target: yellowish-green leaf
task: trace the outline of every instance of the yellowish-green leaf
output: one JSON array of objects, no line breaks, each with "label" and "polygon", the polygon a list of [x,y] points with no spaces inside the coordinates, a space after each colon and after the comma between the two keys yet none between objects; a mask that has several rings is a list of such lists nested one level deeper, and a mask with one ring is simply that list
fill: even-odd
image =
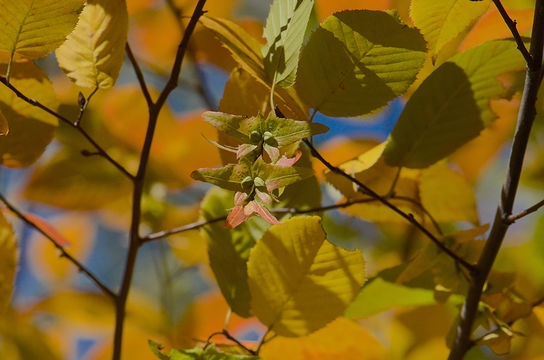
[{"label": "yellowish-green leaf", "polygon": [[17,248],[14,234],[11,226],[0,212],[0,315],[4,312],[10,302],[11,296],[13,289],[13,284],[15,275],[17,259]]},{"label": "yellowish-green leaf", "polygon": [[355,116],[365,114],[384,106],[394,98],[403,94],[414,80],[425,59],[425,42],[418,31],[405,25],[394,13],[360,10],[339,12],[327,19],[312,35],[302,51],[297,75],[296,88],[302,98],[307,105],[329,116]]},{"label": "yellowish-green leaf", "polygon": [[57,153],[49,162],[34,169],[24,194],[26,198],[66,209],[83,210],[94,210],[101,209],[106,205],[119,200],[128,200],[130,193],[130,182],[112,165],[97,157],[84,157],[78,152],[68,149]]},{"label": "yellowish-green leaf", "polygon": [[335,246],[328,242],[318,217],[295,217],[271,228],[251,251],[248,264],[249,286],[251,293],[251,304],[252,310],[259,320],[279,335],[292,337],[305,335],[321,328],[342,314],[348,305],[358,293],[365,280],[365,269],[363,255],[357,250],[351,252]]},{"label": "yellowish-green leaf", "polygon": [[[200,20],[202,24],[216,36],[230,52],[233,58],[240,66],[244,70],[265,87],[265,93],[269,94],[271,90],[271,85],[269,81],[264,68],[264,61],[261,51],[261,46],[259,42],[246,32],[243,28],[232,22],[224,19],[203,16]],[[292,119],[303,120],[308,119],[308,109],[302,102],[293,88],[286,89],[280,88],[276,88],[275,93],[275,98],[280,97],[290,111],[283,114]],[[227,103],[222,101],[221,111],[236,114],[241,114],[227,109]],[[227,93],[228,86],[224,92]],[[235,101],[240,98],[236,96]]]},{"label": "yellowish-green leaf", "polygon": [[431,0],[412,0],[410,14],[415,26],[420,29],[427,42],[430,53],[434,59],[442,48],[457,37],[462,32],[473,25],[487,10],[491,0],[478,1],[462,0],[443,0],[439,1]]},{"label": "yellowish-green leaf", "polygon": [[[0,137],[0,148],[1,164],[10,167],[22,167],[30,165],[39,157],[53,138],[55,128],[58,124],[57,119],[38,108],[27,103],[20,99],[7,87],[0,86],[0,110],[8,120],[9,134]],[[58,106],[54,90],[47,76],[32,62],[15,63],[12,70],[11,84],[31,99],[35,99],[55,111]],[[0,73],[5,73],[7,67],[0,64]]]},{"label": "yellowish-green leaf", "polygon": [[9,126],[7,120],[1,111],[0,112],[0,135],[7,135],[9,132]]},{"label": "yellowish-green leaf", "polygon": [[124,59],[128,28],[128,18],[125,0],[88,0],[76,27],[63,44],[56,51],[57,59],[61,68],[78,86],[90,88],[109,88],[114,85],[121,69]]},{"label": "yellowish-green leaf", "polygon": [[447,62],[434,71],[419,87],[409,100],[399,118],[392,132],[385,150],[384,155],[386,162],[391,165],[412,168],[424,168],[442,159],[470,140],[476,137],[484,127],[479,110],[472,91],[470,82],[463,69],[451,62]]},{"label": "yellowish-green leaf", "polygon": [[74,28],[77,22],[79,14],[83,8],[84,0],[65,0],[61,1],[55,0],[0,0],[0,63],[7,63],[13,60],[42,58],[52,52],[64,42],[66,37]]},{"label": "yellowish-green leaf", "polygon": [[451,169],[445,162],[440,162],[422,171],[420,179],[419,188],[421,202],[424,208],[439,222],[468,221],[475,225],[479,224],[475,195],[469,182],[460,174]]},{"label": "yellowish-green leaf", "polygon": [[479,345],[484,345],[489,347],[493,352],[495,354],[501,356],[510,354],[511,345],[511,341],[514,334],[505,327],[501,327],[496,330],[483,336],[477,343]]}]

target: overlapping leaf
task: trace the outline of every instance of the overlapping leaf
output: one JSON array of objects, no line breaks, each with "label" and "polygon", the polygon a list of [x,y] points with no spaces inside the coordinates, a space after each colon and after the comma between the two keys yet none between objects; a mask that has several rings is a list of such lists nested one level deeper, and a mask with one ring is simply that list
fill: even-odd
[{"label": "overlapping leaf", "polygon": [[418,31],[403,24],[394,13],[361,10],[339,12],[330,17],[315,31],[302,51],[296,84],[297,91],[307,105],[328,116],[355,116],[365,114],[384,106],[394,98],[403,94],[414,80],[425,59],[425,43]]},{"label": "overlapping leaf", "polygon": [[258,317],[260,321],[282,336],[299,336],[308,334],[324,326],[340,315],[356,295],[365,280],[364,259],[358,250],[350,252],[329,243],[321,226],[319,217],[295,217],[271,228],[251,251],[248,264],[249,286],[251,293],[251,305],[253,313]]},{"label": "overlapping leaf", "polygon": [[79,14],[83,8],[84,0],[65,0],[61,1],[53,0],[0,0],[0,63],[4,63],[22,59],[35,59],[44,57],[61,45],[76,25]]},{"label": "overlapping leaf", "polygon": [[222,351],[216,348],[215,344],[209,344],[205,349],[199,346],[192,349],[181,350],[171,349],[167,355],[162,351],[163,347],[159,344],[149,339],[149,346],[152,352],[156,355],[158,359],[165,360],[258,360],[263,359],[258,356],[235,354]]},{"label": "overlapping leaf", "polygon": [[15,237],[11,226],[0,212],[0,314],[4,313],[10,301],[14,282],[17,259],[17,249]]},{"label": "overlapping leaf", "polygon": [[445,0],[441,1],[427,0],[413,0],[411,3],[410,14],[415,26],[420,29],[427,42],[430,53],[434,59],[442,48],[458,36],[462,32],[471,26],[485,13],[489,6],[490,0],[481,1],[457,0]]},{"label": "overlapping leaf", "polygon": [[313,0],[275,0],[272,5],[268,16],[263,35],[267,40],[267,45],[263,47],[262,52],[264,59],[264,66],[270,82],[283,87],[288,87],[294,84],[298,62],[298,57],[313,6]]},{"label": "overlapping leaf", "polygon": [[114,85],[123,63],[128,29],[128,18],[125,0],[88,0],[77,25],[64,43],[56,52],[58,62],[63,70],[78,86],[92,88],[109,88]]},{"label": "overlapping leaf", "polygon": [[[8,120],[9,132],[6,136],[0,136],[0,156],[2,164],[9,167],[22,167],[30,165],[40,156],[53,137],[55,128],[58,123],[57,119],[37,107],[31,105],[18,98],[12,91],[4,86],[0,86],[0,110]],[[35,99],[52,110],[56,110],[58,106],[55,93],[49,79],[37,66],[30,62],[15,64],[12,69],[11,80],[12,85],[31,99]],[[6,65],[0,65],[0,73],[5,73]]]}]

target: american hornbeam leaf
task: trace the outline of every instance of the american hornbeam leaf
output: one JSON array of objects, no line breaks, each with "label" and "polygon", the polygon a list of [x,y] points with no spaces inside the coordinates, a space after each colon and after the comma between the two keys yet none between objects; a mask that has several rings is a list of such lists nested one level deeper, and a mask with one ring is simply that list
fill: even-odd
[{"label": "american hornbeam leaf", "polygon": [[215,344],[209,344],[204,350],[201,346],[197,346],[191,349],[179,350],[172,348],[168,354],[162,353],[163,346],[149,339],[148,344],[152,352],[161,360],[258,360],[262,357],[251,355],[235,354],[222,351],[216,348]]},{"label": "american hornbeam leaf", "polygon": [[310,177],[314,175],[313,169],[309,167],[291,166],[286,167],[263,163],[265,162],[261,160],[257,160],[255,167],[255,175],[264,180],[268,191],[272,191],[282,187],[288,186]]},{"label": "american hornbeam leaf", "polygon": [[420,171],[421,175],[419,183],[419,193],[422,206],[433,216],[436,221],[441,222],[467,221],[475,225],[479,225],[479,218],[477,210],[476,199],[471,184],[460,174],[452,169],[445,162],[440,162]]},{"label": "american hornbeam leaf", "polygon": [[6,309],[10,301],[13,290],[13,286],[16,268],[17,258],[17,249],[15,236],[12,228],[0,211],[0,314],[2,314]]},{"label": "american hornbeam leaf", "polygon": [[53,51],[64,42],[66,37],[74,28],[78,20],[78,16],[83,8],[85,0],[65,0],[61,1],[55,0],[0,0],[0,63],[6,63],[23,59],[35,59],[44,57]]},{"label": "american hornbeam leaf", "polygon": [[[235,313],[243,317],[251,317],[250,304],[250,294],[247,279],[247,262],[250,250],[255,244],[257,239],[261,237],[265,230],[259,225],[266,222],[258,218],[253,217],[234,229],[228,230],[219,222],[206,225],[202,231],[208,241],[208,253],[211,267],[224,298]],[[210,220],[227,215],[234,202],[234,193],[223,189],[211,188],[201,203],[201,220]]]},{"label": "american hornbeam leaf", "polygon": [[319,123],[310,123],[306,121],[301,121],[285,118],[281,118],[271,114],[265,119],[264,126],[261,130],[263,133],[267,131],[273,134],[275,139],[280,147],[291,144],[304,138],[325,133],[330,129],[326,126]]},{"label": "american hornbeam leaf", "polygon": [[268,77],[269,81],[283,87],[289,87],[293,85],[295,80],[299,54],[314,4],[314,0],[275,0],[272,5],[264,28],[263,35],[267,40],[267,44],[262,48],[262,52],[264,59],[264,67]]},{"label": "american hornbeam leaf", "polygon": [[264,235],[251,251],[248,264],[249,286],[251,294],[251,305],[252,311],[262,323],[269,327],[278,335],[292,337],[303,336],[321,328],[339,316],[358,293],[365,280],[365,268],[363,256],[358,250],[347,251],[329,243],[320,223],[320,218],[315,216],[311,217],[303,216],[287,220],[280,225],[274,225]]},{"label": "american hornbeam leaf", "polygon": [[251,169],[245,164],[229,164],[219,168],[202,168],[194,171],[190,174],[193,179],[210,183],[232,191],[243,191],[242,182],[246,177],[251,176]]},{"label": "american hornbeam leaf", "polygon": [[250,136],[251,132],[257,129],[258,117],[250,117],[239,115],[235,115],[219,112],[208,111],[203,113],[202,117],[206,122],[215,127],[220,131],[244,143],[250,143]]},{"label": "american hornbeam leaf", "polygon": [[[33,106],[18,98],[11,90],[4,86],[0,86],[0,110],[8,120],[9,132],[6,136],[0,136],[0,154],[1,164],[10,167],[24,167],[33,163],[42,153],[53,138],[55,129],[58,124],[58,120],[37,107]],[[53,110],[57,110],[58,104],[52,85],[44,72],[31,62],[13,64],[10,83],[31,99],[35,99]],[[5,73],[7,65],[0,65],[0,73]]]},{"label": "american hornbeam leaf", "polygon": [[61,68],[78,86],[90,88],[111,88],[115,83],[123,63],[125,55],[125,44],[127,40],[128,26],[128,16],[125,0],[88,0],[76,27],[66,40],[56,51],[57,59]]},{"label": "american hornbeam leaf", "polygon": [[391,134],[384,152],[385,161],[390,165],[411,168],[424,168],[447,156],[464,144],[477,136],[484,127],[479,108],[476,103],[469,79],[463,70],[456,64],[449,62],[442,65],[429,76],[418,88],[407,103],[396,124]]},{"label": "american hornbeam leaf", "polygon": [[296,88],[304,102],[309,106],[328,116],[354,116],[366,114],[384,106],[394,98],[403,94],[414,80],[425,60],[426,45],[419,31],[404,25],[395,13],[363,10],[339,12],[328,18],[312,35],[302,51],[297,75]]},{"label": "american hornbeam leaf", "polygon": [[[228,20],[204,16],[200,18],[201,24],[213,33],[231,53],[233,58],[240,66],[244,70],[260,83],[266,88],[266,94],[270,94],[271,86],[264,68],[264,61],[261,51],[261,44],[238,25]],[[283,88],[276,88],[274,96],[282,101],[277,101],[279,105],[284,104],[286,108],[282,108],[282,111],[289,110],[283,114],[289,117],[300,120],[309,120],[308,109],[299,97],[294,88],[285,89]],[[225,108],[226,104],[223,104],[220,110],[232,113],[243,114],[242,112],[234,112]],[[240,97],[236,97],[234,101],[239,101]]]},{"label": "american hornbeam leaf", "polygon": [[410,10],[410,15],[415,25],[422,33],[427,43],[428,48],[432,57],[436,58],[441,49],[465,30],[475,24],[478,19],[486,12],[490,4],[490,0],[476,2],[467,0],[444,0],[440,1],[430,0],[412,0]]}]

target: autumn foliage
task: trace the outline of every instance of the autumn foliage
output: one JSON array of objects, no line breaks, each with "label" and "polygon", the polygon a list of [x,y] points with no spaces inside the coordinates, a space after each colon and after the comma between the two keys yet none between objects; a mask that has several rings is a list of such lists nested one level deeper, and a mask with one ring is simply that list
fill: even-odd
[{"label": "autumn foliage", "polygon": [[544,103],[539,92],[544,72],[544,0],[273,0],[266,2],[237,0],[0,0],[0,359],[264,359],[268,360],[353,359],[539,359],[544,357],[544,266],[542,200],[542,118]]}]

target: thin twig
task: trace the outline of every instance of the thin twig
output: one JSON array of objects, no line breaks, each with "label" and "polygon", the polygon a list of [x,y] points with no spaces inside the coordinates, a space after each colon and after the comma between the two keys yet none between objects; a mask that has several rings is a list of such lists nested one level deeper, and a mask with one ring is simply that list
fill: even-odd
[{"label": "thin twig", "polygon": [[499,202],[490,233],[477,263],[478,272],[473,278],[469,288],[467,296],[462,308],[459,325],[456,331],[456,336],[448,360],[461,360],[474,344],[471,338],[472,330],[478,311],[478,307],[487,278],[494,263],[510,224],[507,220],[511,217],[528,142],[535,117],[537,96],[542,80],[542,65],[544,45],[544,0],[537,0],[534,13],[530,52],[532,64],[528,62],[528,66],[520,109],[518,115],[518,122],[512,145],[505,181],[500,196]]},{"label": "thin twig", "polygon": [[251,355],[257,355],[257,352],[247,347],[237,339],[228,332],[228,330],[224,329],[223,328],[222,334],[228,339],[236,344],[241,348]]},{"label": "thin twig", "polygon": [[406,213],[390,202],[388,199],[381,196],[355,178],[349,175],[339,168],[334,166],[327,161],[323,157],[311,143],[304,138],[304,143],[310,148],[312,155],[324,164],[330,171],[346,178],[358,186],[358,191],[368,195],[377,200],[404,218],[418,229],[439,247],[443,251],[458,263],[463,266],[473,274],[477,272],[476,267],[459,256],[445,245],[435,236],[414,218],[413,214]]},{"label": "thin twig", "polygon": [[113,360],[121,360],[122,341],[124,328],[124,323],[126,312],[126,304],[128,297],[134,272],[138,251],[143,242],[139,232],[141,222],[142,210],[142,199],[145,181],[146,172],[155,131],[159,115],[169,95],[177,86],[183,60],[192,34],[200,18],[204,14],[203,10],[206,0],[199,0],[194,10],[185,32],[178,48],[170,76],[167,83],[161,92],[157,100],[153,105],[148,107],[149,113],[149,118],[144,141],[140,157],[138,169],[136,175],[133,180],[134,184],[132,198],[132,212],[129,236],[129,244],[127,256],[119,294],[116,300],[116,311],[113,350]]},{"label": "thin twig", "polygon": [[82,119],[86,109],[92,98],[97,92],[99,90],[98,86],[94,88],[94,89],[87,98],[86,100],[80,92],[80,98],[79,100],[83,99],[83,102],[80,101],[80,111],[78,116],[75,122],[74,123],[75,126],[79,128]]},{"label": "thin twig", "polygon": [[146,101],[149,109],[153,106],[153,101],[149,91],[142,71],[134,55],[128,42],[127,42],[125,47],[126,53],[132,65],[134,70],[141,89]]},{"label": "thin twig", "polygon": [[20,211],[1,194],[0,195],[0,199],[13,214],[40,233],[50,241],[60,252],[60,256],[67,259],[77,267],[79,271],[83,273],[93,282],[108,296],[113,299],[116,299],[116,294],[111,290],[88,269],[79,261],[74,257],[60,244],[45,230],[39,225]]},{"label": "thin twig", "polygon": [[269,341],[276,336],[275,335],[274,333],[268,340],[267,337],[270,332],[271,332],[271,328],[269,327],[261,339],[255,352],[257,356],[259,354],[262,347],[265,343]]},{"label": "thin twig", "polygon": [[506,24],[509,28],[516,42],[518,48],[522,54],[529,68],[532,68],[534,64],[533,59],[531,55],[527,49],[517,29],[517,24],[515,20],[512,20],[503,6],[500,0],[493,0],[493,1],[499,12],[503,18]]},{"label": "thin twig", "polygon": [[16,96],[31,105],[41,109],[47,113],[55,117],[66,124],[80,132],[87,140],[99,153],[103,157],[109,162],[113,165],[122,173],[130,179],[133,180],[133,175],[114,159],[91,137],[87,131],[80,126],[75,124],[75,123],[44,105],[35,99],[31,99],[26,96],[10,83],[8,82],[6,78],[0,76],[0,82],[3,84],[16,94]]},{"label": "thin twig", "polygon": [[438,234],[442,236],[443,232],[438,222],[437,221],[427,209],[418,201],[414,199],[408,197],[402,196],[397,196],[395,195],[390,198],[394,199],[406,201],[414,204],[419,207],[430,220],[435,228]]},{"label": "thin twig", "polygon": [[515,215],[512,215],[507,218],[507,223],[511,224],[524,217],[539,210],[543,205],[544,207],[544,200],[542,200],[534,205],[519,213]]}]

